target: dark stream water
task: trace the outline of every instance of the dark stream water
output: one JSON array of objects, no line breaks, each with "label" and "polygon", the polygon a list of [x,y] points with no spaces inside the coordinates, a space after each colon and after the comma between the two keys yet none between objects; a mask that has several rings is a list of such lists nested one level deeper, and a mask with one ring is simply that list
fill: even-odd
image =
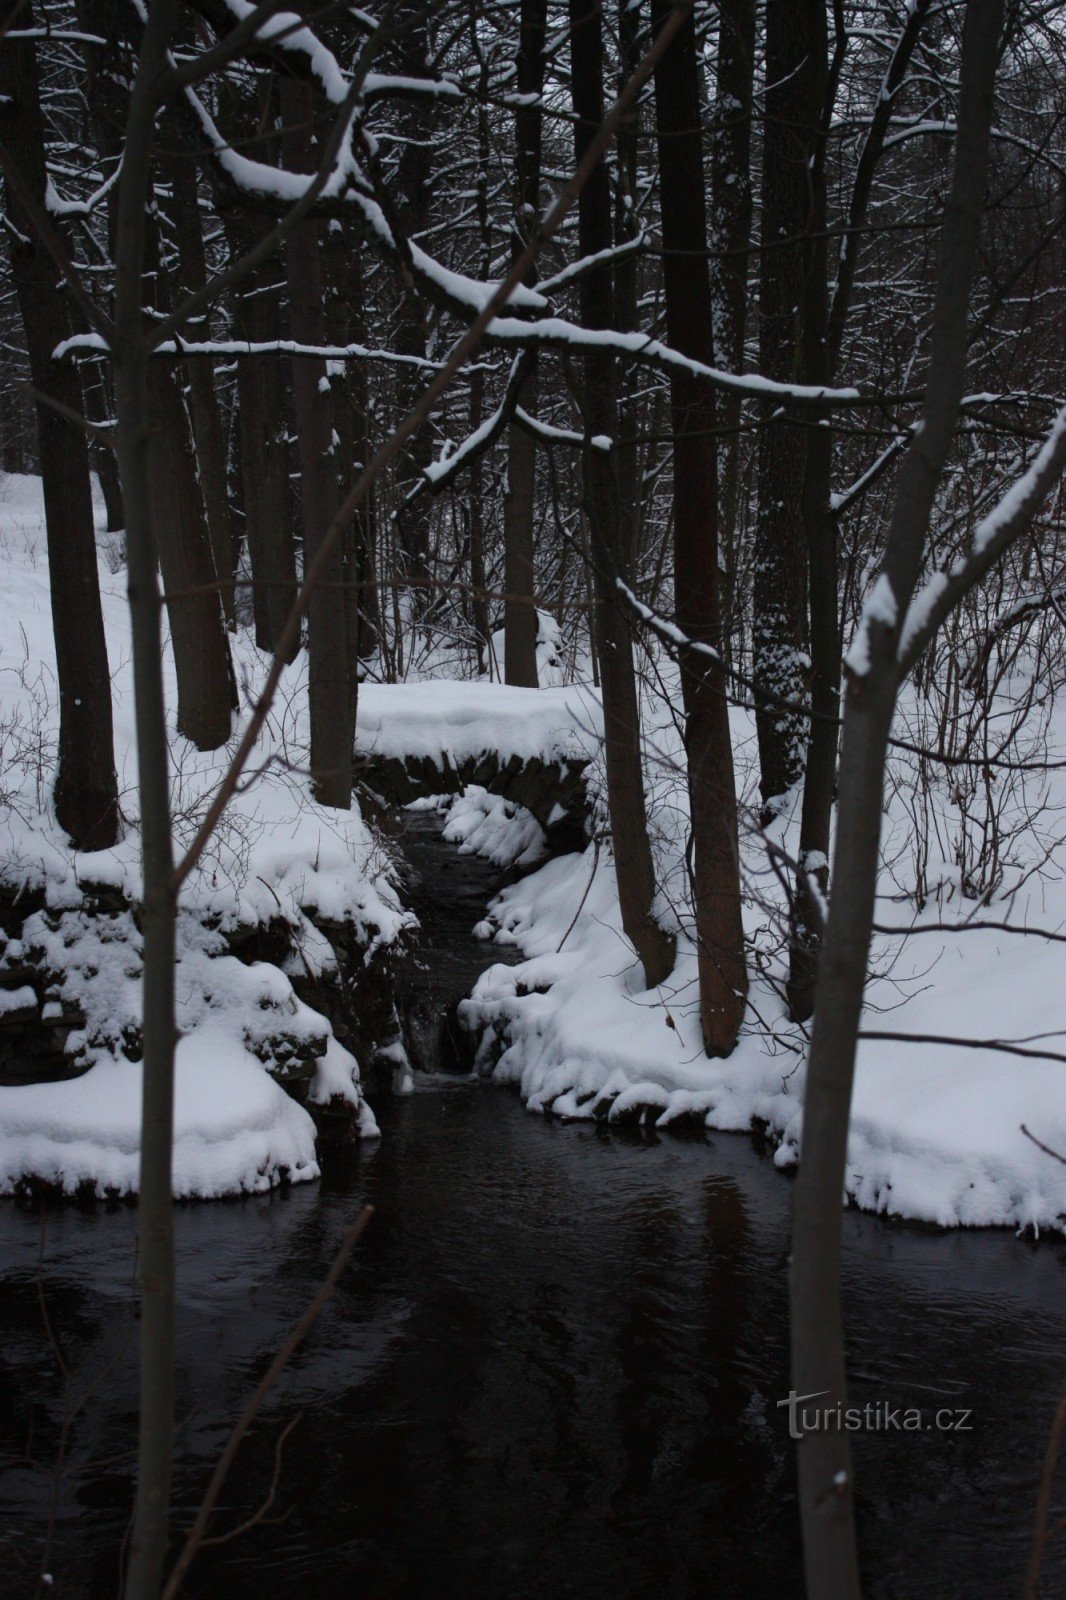
[{"label": "dark stream water", "polygon": [[[785,1257],[790,1186],[748,1138],[647,1141],[543,1122],[500,1089],[431,1077],[408,1099],[377,1102],[384,1140],[332,1160],[322,1183],[271,1197],[182,1208],[176,1220],[180,1284],[178,1525],[186,1524],[234,1416],[325,1273],[340,1236],[366,1198],[379,1210],[332,1304],[268,1402],[224,1493],[221,1531],[252,1515],[268,1490],[280,1430],[303,1414],[285,1444],[274,1520],[199,1556],[187,1593],[205,1600],[645,1600],[798,1600],[802,1593],[790,1447],[778,1400],[787,1390]],[[1056,1240],[1033,1246],[1002,1233],[931,1234],[848,1214],[846,1289],[856,1401],[972,1408],[972,1431],[860,1436],[856,1450],[866,1591],[878,1600],[998,1600],[1021,1593],[1039,1462],[1066,1365],[1066,1249]],[[52,1325],[73,1374],[73,1397],[94,1391],[70,1429],[68,1472],[59,1494],[51,1594],[112,1600],[128,1513],[135,1396],[131,1310],[135,1212],[53,1209],[43,1218],[43,1289]],[[61,1415],[62,1381],[43,1329],[35,1278],[42,1219],[8,1204],[0,1208],[3,1313],[0,1319],[0,1595],[33,1594]],[[425,1005],[468,987],[488,954],[467,937],[497,879],[491,870],[439,846],[422,820],[411,842],[426,938]],[[1048,1563],[1047,1595],[1066,1593],[1065,1551]]]}]

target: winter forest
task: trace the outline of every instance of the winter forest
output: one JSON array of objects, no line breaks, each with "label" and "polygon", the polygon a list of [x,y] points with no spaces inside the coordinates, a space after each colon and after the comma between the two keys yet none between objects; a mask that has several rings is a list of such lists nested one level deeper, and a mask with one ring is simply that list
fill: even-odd
[{"label": "winter forest", "polygon": [[113,0],[1,0],[0,67],[0,1531],[4,1594],[77,1600],[348,1600],[690,1600],[1042,1600],[1066,1585],[1066,493],[1066,8],[1049,0]]}]

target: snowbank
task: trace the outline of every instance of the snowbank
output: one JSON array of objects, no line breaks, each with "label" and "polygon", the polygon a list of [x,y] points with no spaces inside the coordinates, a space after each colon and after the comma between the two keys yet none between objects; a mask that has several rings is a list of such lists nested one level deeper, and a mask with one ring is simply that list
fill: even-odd
[{"label": "snowbank", "polygon": [[501,796],[491,794],[481,786],[471,784],[460,794],[412,802],[407,810],[436,810],[446,818],[441,835],[446,841],[457,845],[461,853],[477,855],[501,867],[527,868],[541,861],[547,853],[547,843],[544,831],[529,811]]},{"label": "snowbank", "polygon": [[403,760],[429,759],[440,768],[447,762],[456,767],[492,752],[502,764],[513,758],[551,763],[591,759],[600,747],[602,711],[598,692],[586,686],[527,689],[480,681],[473,682],[436,679],[396,685],[368,684],[360,685],[356,744],[358,752]]},{"label": "snowbank", "polygon": [[[488,968],[461,1012],[468,1025],[483,1031],[479,1064],[499,1082],[516,1085],[530,1109],[566,1118],[633,1118],[662,1129],[686,1119],[721,1131],[767,1128],[777,1143],[776,1162],[785,1168],[799,1159],[806,1035],[787,1019],[766,937],[766,907],[774,888],[763,839],[751,821],[743,847],[747,885],[763,909],[746,908],[747,933],[765,966],[754,966],[748,1015],[736,1052],[726,1061],[708,1061],[699,1042],[695,951],[686,917],[676,915],[685,800],[664,730],[651,730],[660,758],[653,770],[652,814],[663,894],[658,914],[679,933],[679,958],[670,982],[649,993],[622,931],[609,847],[551,860],[500,895],[480,932],[502,944],[519,946],[524,961]],[[865,1040],[859,1048],[846,1191],[860,1208],[943,1226],[990,1225],[1066,1230],[1066,1167],[1040,1150],[1022,1131],[1023,1126],[1053,1150],[1066,1153],[1066,1066],[950,1045]],[[957,869],[940,862],[940,892],[917,918],[886,869],[878,920],[902,928],[942,922],[961,924],[956,932],[878,938],[864,1024],[871,1030],[995,1040],[1050,1035],[1046,1048],[1061,1049],[1064,1012],[1061,945],[1047,938],[961,928],[966,920],[1006,921],[1016,927],[1066,927],[1066,886],[1055,873],[1029,877],[1023,861],[992,905],[981,912],[959,894]],[[897,797],[886,821],[885,858],[895,864],[910,838],[912,821]],[[785,849],[795,848],[796,805],[770,827]],[[747,718],[736,713],[733,733],[742,771],[752,741]]]},{"label": "snowbank", "polygon": [[[395,889],[391,862],[357,810],[343,815],[314,805],[306,795],[304,699],[301,662],[287,672],[261,748],[254,778],[232,803],[207,853],[184,889],[178,924],[175,1192],[208,1197],[316,1177],[314,1123],[281,1084],[295,1081],[307,1103],[344,1101],[361,1135],[378,1131],[362,1093],[358,1061],[334,1036],[329,1022],[296,997],[290,977],[329,975],[338,961],[327,930],[345,924],[369,958],[412,925]],[[141,890],[128,612],[122,571],[112,536],[100,535],[102,603],[114,686],[116,759],[125,832],[113,850],[74,854],[49,810],[56,735],[56,691],[40,481],[6,475],[0,488],[0,887],[31,910],[14,937],[0,933],[0,984],[15,996],[27,988],[42,1021],[63,1020],[69,1071],[84,1074],[62,1081],[0,1087],[0,1193],[33,1176],[71,1191],[81,1186],[123,1193],[136,1190],[140,1092],[137,1038],[140,1014],[140,938],[131,913]],[[175,850],[191,837],[228,760],[228,750],[201,754],[174,733],[171,738]],[[280,922],[288,930],[288,971],[266,961],[244,962],[228,951]],[[245,705],[266,667],[244,630],[231,641]],[[88,917],[83,910],[87,890],[104,912]],[[175,705],[172,660],[167,652],[168,704]]]}]

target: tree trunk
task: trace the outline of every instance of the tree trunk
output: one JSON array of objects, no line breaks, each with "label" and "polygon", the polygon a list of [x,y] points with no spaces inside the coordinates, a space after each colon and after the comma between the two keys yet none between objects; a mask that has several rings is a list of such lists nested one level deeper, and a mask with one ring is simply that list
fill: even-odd
[{"label": "tree trunk", "polygon": [[[111,444],[90,444],[90,463],[98,478],[105,507],[105,526],[107,532],[118,532],[124,528],[125,522],[120,480],[115,452]],[[103,363],[84,363],[81,370],[82,390],[85,414],[90,421],[107,425],[114,421],[114,412],[109,373]]]},{"label": "tree trunk", "polygon": [[[189,409],[208,532],[216,573],[219,579],[222,610],[229,628],[235,627],[235,577],[238,552],[238,535],[228,490],[225,440],[217,392],[214,360],[206,357],[192,357],[185,365]],[[182,290],[198,290],[208,279],[199,209],[196,162],[193,153],[179,148],[166,162],[173,192],[172,218],[179,255],[179,275]],[[206,319],[182,330],[189,340],[211,336]]]},{"label": "tree trunk", "polygon": [[[714,248],[711,261],[716,358],[727,371],[740,372],[744,367],[747,302],[748,250],[752,225],[752,201],[750,167],[755,43],[755,0],[721,0],[718,9],[718,48],[716,98],[712,146],[712,207]],[[719,521],[721,636],[727,661],[731,660],[736,606],[736,575],[740,529],[740,472],[742,460],[741,410],[739,396],[729,392],[718,397],[720,506]]]},{"label": "tree trunk", "polygon": [[[114,845],[119,828],[112,723],[111,684],[101,609],[87,439],[83,429],[41,401],[36,408],[39,466],[44,494],[51,608],[56,651],[60,720],[58,767],[53,795],[57,819],[77,849],[96,850]],[[8,182],[6,196],[11,264],[33,382],[38,391],[79,416],[83,397],[74,365],[52,361],[52,352],[71,332],[59,270],[23,212]],[[46,188],[45,139],[35,42],[25,35],[4,41],[0,56],[0,110],[4,138],[11,160],[40,207],[44,209]],[[34,26],[28,6],[22,17],[27,31]]]},{"label": "tree trunk", "polygon": [[[737,807],[724,674],[705,653],[690,649],[680,653],[694,862],[692,893],[696,920],[702,1033],[708,1055],[727,1055],[734,1046],[744,1011],[747,987],[741,915]],[[695,27],[691,13],[655,68],[655,85],[667,330],[671,346],[706,364],[714,361]],[[720,650],[717,514],[718,493],[714,390],[678,372],[671,377],[673,452],[675,614],[678,628],[693,643]],[[665,0],[653,0],[653,23],[660,28],[671,12]]]},{"label": "tree trunk", "polygon": [[[295,511],[290,477],[284,387],[280,355],[250,355],[237,357],[237,398],[240,445],[240,472],[248,558],[252,579],[252,603],[256,645],[273,655],[296,596],[297,582],[293,526]],[[235,324],[240,337],[255,344],[275,340],[280,335],[279,281],[282,265],[274,259],[251,274],[235,295]],[[227,228],[235,253],[247,250],[268,228],[260,218],[227,219]],[[298,653],[298,642],[293,642],[290,659]]]},{"label": "tree trunk", "polygon": [[[536,646],[538,629],[534,581],[534,545],[536,442],[528,432],[511,423],[507,437],[507,482],[504,500],[505,595],[504,675],[506,683],[534,687],[538,684]],[[513,228],[512,258],[523,252],[539,219],[541,164],[541,111],[539,100],[544,84],[547,0],[521,0],[516,77],[518,96],[537,96],[535,104],[519,104],[515,111],[515,210]],[[519,396],[519,403],[526,411],[536,411],[536,367],[532,367]],[[536,274],[532,266],[524,281],[535,284]]]},{"label": "tree trunk", "polygon": [[175,908],[169,789],[169,762],[163,689],[158,560],[153,525],[152,469],[149,438],[148,351],[143,309],[145,302],[145,238],[151,182],[156,80],[162,67],[177,12],[177,0],[157,0],[149,10],[131,96],[116,213],[115,372],[117,450],[125,505],[142,845],[143,1069],[138,1236],[140,1307],[140,1372],[137,1489],[124,1600],[158,1600],[168,1539],[174,1427],[175,1284],[172,1173],[175,1025],[174,1006]]},{"label": "tree trunk", "polygon": [[[965,375],[968,307],[985,194],[994,82],[1002,17],[1002,0],[968,0],[963,29],[962,65],[952,186],[943,224],[922,424],[903,461],[888,535],[882,583],[894,604],[864,623],[870,667],[849,675],[845,709],[832,896],[820,964],[818,994],[807,1075],[801,1158],[795,1190],[791,1268],[792,1383],[795,1394],[817,1394],[823,1408],[847,1407],[840,1282],[842,1208],[852,1087],[876,896],[885,765],[899,678],[897,653],[900,630],[921,567],[935,496],[955,430]],[[831,1429],[806,1434],[797,1445],[807,1591],[821,1600],[856,1600],[860,1593],[854,1526],[854,1487],[848,1433]]]},{"label": "tree trunk", "polygon": [[[400,615],[416,623],[434,598],[430,537],[430,496],[410,493],[423,485],[423,470],[433,457],[434,431],[432,420],[417,431],[400,459],[395,476],[395,536],[397,548],[396,579],[404,587]],[[407,239],[422,233],[431,221],[433,138],[436,115],[431,103],[423,98],[399,103],[396,119],[403,144],[397,168],[397,218]],[[396,44],[396,70],[407,77],[427,76],[429,13],[422,0],[398,0],[395,17],[400,26]],[[398,303],[392,346],[398,353],[425,358],[428,344],[428,307],[414,284],[405,282]],[[417,368],[399,369],[396,380],[396,406],[402,417],[416,401],[424,380]]]},{"label": "tree trunk", "polygon": [[[353,733],[342,547],[338,542],[308,608],[308,683],[310,718],[310,764],[314,794],[321,804],[349,810],[351,803]],[[338,507],[337,463],[333,448],[333,423],[330,384],[324,360],[301,356],[293,359],[293,391],[301,475],[305,572],[313,560]],[[309,220],[295,227],[286,240],[285,255],[293,337],[301,343],[321,346],[325,341],[324,301],[325,286],[318,228]],[[282,82],[283,147],[287,164],[294,170],[314,171],[315,157],[311,128],[315,102],[309,85],[292,80]]]},{"label": "tree trunk", "polygon": [[[531,434],[511,423],[507,437],[507,478],[503,501],[504,545],[504,681],[511,685],[536,688],[538,684],[536,649],[538,628],[534,589],[534,504],[536,469],[536,444]],[[536,382],[534,373],[522,386],[519,403],[526,409],[535,409]]]},{"label": "tree trunk", "polygon": [[[799,507],[807,556],[810,629],[810,719],[803,788],[798,869],[791,917],[788,997],[790,1016],[805,1022],[813,1013],[822,909],[827,892],[832,801],[835,783],[841,652],[838,621],[836,524],[830,506],[833,440],[829,415],[812,415],[805,430],[802,488]],[[800,305],[799,376],[807,384],[828,386],[830,379],[827,341],[829,306],[825,145],[830,116],[825,5],[812,3],[806,45],[809,59],[806,75],[811,102],[808,115],[817,114],[819,133],[807,166],[809,201]]]},{"label": "tree trunk", "polygon": [[148,402],[150,425],[151,490],[154,498],[153,527],[163,576],[178,692],[177,729],[200,750],[216,749],[229,739],[234,701],[234,680],[189,421],[177,374],[169,369],[165,359],[153,358],[148,376]]},{"label": "tree trunk", "polygon": [[[792,914],[788,992],[790,1016],[806,1022],[814,1011],[823,911],[829,890],[828,862],[837,754],[841,648],[839,615],[837,526],[830,502],[833,444],[832,415],[811,415],[808,431],[801,507],[808,554],[810,608],[811,720],[802,802],[799,861]],[[932,0],[920,0],[909,12],[892,56],[857,167],[831,308],[827,251],[826,142],[831,106],[825,105],[817,151],[811,167],[812,218],[803,298],[802,381],[827,386],[834,380],[850,304],[860,234],[867,212],[874,170],[880,155],[896,98]]]},{"label": "tree trunk", "polygon": [[[627,537],[630,527],[621,514],[614,454],[586,443],[583,459],[585,501],[590,533],[598,616],[608,809],[623,930],[641,959],[648,989],[664,981],[673,967],[675,942],[654,918],[655,876],[647,825],[637,692],[629,618],[616,580],[631,578]],[[601,11],[586,0],[570,0],[571,76],[575,129],[575,163],[580,163],[603,118],[603,48]],[[592,349],[585,355],[583,404],[586,441],[617,434],[616,361],[609,351]],[[584,257],[609,249],[612,241],[611,194],[606,164],[599,162],[579,197],[579,252]],[[580,289],[582,325],[605,329],[613,325],[612,268],[607,262],[583,276]]]},{"label": "tree trunk", "polygon": [[[470,478],[469,523],[470,547],[469,555],[471,598],[470,611],[479,674],[495,675],[491,659],[491,633],[486,584],[483,495],[483,461],[480,453],[472,464]],[[472,374],[470,388],[470,428],[473,432],[480,426],[483,419],[484,377],[481,371]]]},{"label": "tree trunk", "polygon": [[[795,380],[807,236],[811,228],[809,163],[817,141],[823,99],[825,0],[766,0],[766,76],[759,318],[759,372],[780,382]],[[760,436],[754,562],[752,646],[764,818],[774,815],[774,804],[802,776],[806,750],[807,559],[801,507],[806,429],[784,417],[765,425]],[[823,44],[819,63],[817,41],[819,17]]]}]

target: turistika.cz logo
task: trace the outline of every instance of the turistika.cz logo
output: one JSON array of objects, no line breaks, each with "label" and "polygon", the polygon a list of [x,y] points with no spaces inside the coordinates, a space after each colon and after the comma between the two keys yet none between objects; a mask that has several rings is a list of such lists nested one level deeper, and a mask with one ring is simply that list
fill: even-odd
[{"label": "turistika.cz logo", "polygon": [[893,1405],[884,1401],[871,1401],[862,1406],[845,1406],[841,1400],[830,1406],[819,1406],[813,1403],[825,1397],[831,1391],[818,1391],[805,1394],[790,1391],[788,1397],[777,1402],[778,1408],[787,1408],[789,1436],[798,1440],[811,1432],[957,1432],[972,1431],[972,1410],[961,1408],[940,1408],[933,1412]]}]

